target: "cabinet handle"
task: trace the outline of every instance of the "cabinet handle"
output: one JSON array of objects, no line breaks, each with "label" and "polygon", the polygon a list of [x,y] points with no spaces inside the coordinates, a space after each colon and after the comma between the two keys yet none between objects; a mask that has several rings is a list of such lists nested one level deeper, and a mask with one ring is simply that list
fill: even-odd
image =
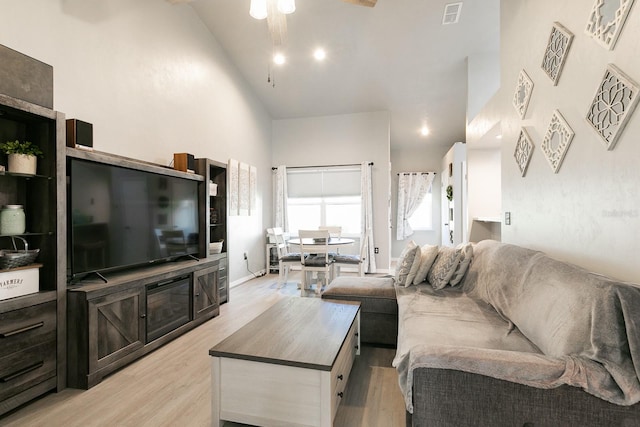
[{"label": "cabinet handle", "polygon": [[14,373],[1,378],[0,379],[0,383],[5,383],[10,381],[20,376],[37,369],[43,366],[45,362],[41,361],[26,367]]},{"label": "cabinet handle", "polygon": [[343,380],[343,375],[341,374],[339,375],[338,375],[337,379],[339,380]]},{"label": "cabinet handle", "polygon": [[200,296],[200,293],[196,293],[195,296],[198,297]]},{"label": "cabinet handle", "polygon": [[359,334],[357,331],[355,334],[355,337],[358,337],[359,335]]},{"label": "cabinet handle", "polygon": [[141,314],[140,317],[142,318],[146,318],[146,314]]},{"label": "cabinet handle", "polygon": [[11,331],[0,333],[0,338],[5,338],[35,329],[39,328],[44,326],[44,322],[42,321],[35,324],[18,329]]},{"label": "cabinet handle", "polygon": [[338,397],[342,398],[344,395],[344,393],[342,392],[338,392],[337,395]]},{"label": "cabinet handle", "polygon": [[356,345],[353,347],[357,350],[360,348],[358,347],[360,346]]}]

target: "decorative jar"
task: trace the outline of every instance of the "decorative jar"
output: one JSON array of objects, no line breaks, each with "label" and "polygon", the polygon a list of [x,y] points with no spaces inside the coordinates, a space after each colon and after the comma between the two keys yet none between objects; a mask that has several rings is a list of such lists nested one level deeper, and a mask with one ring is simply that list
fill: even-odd
[{"label": "decorative jar", "polygon": [[11,235],[24,234],[26,227],[25,214],[22,205],[5,205],[3,209],[0,212],[0,234],[5,235]]}]

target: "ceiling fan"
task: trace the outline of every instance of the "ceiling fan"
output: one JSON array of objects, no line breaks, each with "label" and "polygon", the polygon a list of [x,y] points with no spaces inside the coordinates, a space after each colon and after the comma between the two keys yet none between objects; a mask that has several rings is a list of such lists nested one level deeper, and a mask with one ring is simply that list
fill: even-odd
[{"label": "ceiling fan", "polygon": [[[354,4],[359,5],[370,7],[374,7],[376,4],[377,0],[343,0],[343,1]],[[186,3],[194,1],[195,0],[166,0],[172,3]]]},{"label": "ceiling fan", "polygon": [[354,4],[359,5],[370,7],[374,7],[376,4],[377,0],[343,0],[343,1]]}]

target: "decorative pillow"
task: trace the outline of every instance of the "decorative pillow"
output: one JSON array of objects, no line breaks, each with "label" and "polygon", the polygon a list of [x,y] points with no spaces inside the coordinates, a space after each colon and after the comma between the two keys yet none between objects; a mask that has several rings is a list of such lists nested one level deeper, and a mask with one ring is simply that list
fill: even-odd
[{"label": "decorative pillow", "polygon": [[404,286],[407,287],[412,285],[421,264],[421,248],[418,246],[415,253],[413,262],[410,269],[408,274],[404,282]]},{"label": "decorative pillow", "polygon": [[425,281],[428,273],[434,262],[437,256],[440,248],[436,245],[423,245],[421,248],[421,257],[420,266],[412,283],[416,285]]},{"label": "decorative pillow", "polygon": [[462,257],[452,277],[449,282],[449,286],[455,286],[460,283],[465,274],[472,259],[473,255],[473,247],[471,243],[467,243],[458,246],[462,253]]},{"label": "decorative pillow", "polygon": [[428,274],[428,281],[436,291],[442,289],[447,285],[454,274],[462,256],[462,250],[459,248],[441,247],[435,261]]},{"label": "decorative pillow", "polygon": [[413,265],[416,255],[418,252],[419,248],[413,240],[411,240],[404,249],[399,258],[397,264],[396,268],[395,279],[396,285],[404,285],[407,277]]}]

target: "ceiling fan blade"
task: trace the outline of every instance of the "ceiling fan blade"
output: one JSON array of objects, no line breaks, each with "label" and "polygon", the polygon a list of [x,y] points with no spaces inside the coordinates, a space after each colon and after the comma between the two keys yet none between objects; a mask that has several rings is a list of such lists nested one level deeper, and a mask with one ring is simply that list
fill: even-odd
[{"label": "ceiling fan blade", "polygon": [[358,5],[370,7],[374,7],[376,4],[377,0],[343,0],[343,1]]}]

